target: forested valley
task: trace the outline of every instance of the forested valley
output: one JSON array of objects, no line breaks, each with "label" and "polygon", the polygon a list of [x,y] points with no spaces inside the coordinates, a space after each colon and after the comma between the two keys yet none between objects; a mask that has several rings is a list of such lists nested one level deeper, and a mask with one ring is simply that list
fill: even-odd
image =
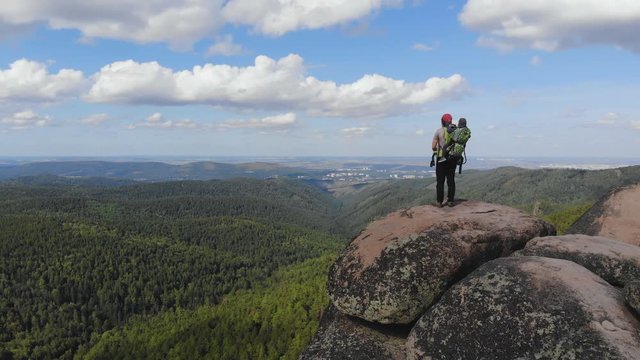
[{"label": "forested valley", "polygon": [[106,188],[82,186],[37,186],[8,183],[0,186],[0,290],[0,350],[2,357],[20,359],[71,358],[86,351],[105,331],[123,326],[134,316],[145,317],[179,309],[194,310],[201,306],[214,306],[227,294],[247,289],[258,289],[278,268],[340,251],[345,241],[333,226],[332,217],[336,203],[334,199],[303,183],[274,180],[264,181],[243,179],[229,181],[175,182]]},{"label": "forested valley", "polygon": [[[429,203],[434,200],[434,179],[377,182],[337,196],[304,181],[281,179],[256,180],[248,179],[144,183],[98,178],[83,181],[54,177],[33,177],[0,182],[0,359],[102,359],[125,358],[295,359],[314,334],[320,313],[328,302],[324,288],[326,270],[348,240],[373,219],[400,208]],[[562,232],[594,202],[614,187],[640,182],[640,166],[606,171],[500,169],[488,171],[467,171],[458,178],[459,197],[490,201],[518,207],[552,221]]]}]

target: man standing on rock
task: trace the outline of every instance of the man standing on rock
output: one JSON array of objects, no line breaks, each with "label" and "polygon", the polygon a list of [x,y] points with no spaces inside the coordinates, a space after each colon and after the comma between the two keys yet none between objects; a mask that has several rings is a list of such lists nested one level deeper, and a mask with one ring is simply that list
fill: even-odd
[{"label": "man standing on rock", "polygon": [[437,202],[436,206],[443,207],[444,195],[444,183],[446,178],[447,184],[447,206],[454,206],[455,188],[455,171],[457,163],[455,160],[451,160],[444,158],[444,149],[447,141],[448,133],[447,131],[452,122],[452,118],[451,114],[445,113],[441,118],[441,127],[437,129],[434,135],[432,145],[432,149],[436,158],[435,162],[437,183],[436,186],[437,198]]}]

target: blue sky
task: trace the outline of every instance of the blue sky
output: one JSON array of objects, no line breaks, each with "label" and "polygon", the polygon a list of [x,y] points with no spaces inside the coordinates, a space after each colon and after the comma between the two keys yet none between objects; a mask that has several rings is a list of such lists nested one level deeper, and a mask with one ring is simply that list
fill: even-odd
[{"label": "blue sky", "polygon": [[431,139],[443,113],[466,118],[473,133],[468,149],[470,156],[605,156],[638,157],[640,148],[640,3],[633,1],[549,0],[533,1],[487,0],[448,1],[358,0],[343,1],[281,0],[162,0],[142,2],[131,0],[58,0],[9,0],[0,11],[0,156],[120,156],[147,155],[166,156],[429,156]]}]

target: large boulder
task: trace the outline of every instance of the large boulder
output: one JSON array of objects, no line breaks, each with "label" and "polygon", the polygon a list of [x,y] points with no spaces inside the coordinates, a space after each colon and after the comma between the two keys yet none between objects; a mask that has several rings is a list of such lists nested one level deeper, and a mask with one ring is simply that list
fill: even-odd
[{"label": "large boulder", "polygon": [[319,330],[309,346],[300,356],[298,360],[343,360],[347,359],[354,360],[405,360],[406,355],[405,342],[408,331],[408,328],[394,328],[366,322],[360,319],[352,318],[342,314],[334,307],[330,305],[321,318]]},{"label": "large boulder", "polygon": [[506,256],[523,247],[533,237],[555,234],[555,229],[546,222],[510,207],[474,201],[465,201],[452,208],[440,208],[428,205],[395,212],[380,220],[373,222],[358,236],[350,244],[333,266],[329,274],[328,291],[333,304],[343,313],[371,321],[388,324],[405,324],[415,321],[449,286],[465,276],[482,263],[501,256]]},{"label": "large boulder", "polygon": [[640,316],[640,279],[632,282],[627,283],[624,289],[625,295],[625,299],[628,305]]},{"label": "large boulder", "polygon": [[444,294],[437,304],[430,308],[411,331],[407,343],[407,359],[414,359],[592,359],[640,359],[640,346],[639,323],[624,303],[621,291],[580,265],[566,260],[540,257],[523,257],[499,258],[483,265]]},{"label": "large boulder", "polygon": [[601,236],[621,241],[640,246],[640,216],[636,215],[640,212],[640,184],[637,185],[615,189],[608,195],[599,200],[595,205],[576,221],[568,231],[568,233],[583,234],[597,236]]},{"label": "large boulder", "polygon": [[538,256],[570,260],[585,267],[601,277],[612,285],[623,286],[628,282],[640,278],[640,247],[606,238],[584,235],[565,235],[536,238],[528,242],[523,250],[519,251],[514,255],[533,256]]}]

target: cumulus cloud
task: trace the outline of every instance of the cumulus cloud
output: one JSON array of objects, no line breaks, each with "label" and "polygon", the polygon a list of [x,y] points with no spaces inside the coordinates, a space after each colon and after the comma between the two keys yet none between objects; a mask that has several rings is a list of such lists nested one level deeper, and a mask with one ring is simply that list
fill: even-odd
[{"label": "cumulus cloud", "polygon": [[633,129],[640,130],[640,121],[630,121],[630,124]]},{"label": "cumulus cloud", "polygon": [[164,68],[156,62],[138,63],[130,60],[111,63],[105,66],[91,78],[94,82],[86,98],[87,100],[95,102],[131,103],[150,104],[177,103],[182,102],[177,98],[176,77],[170,69]]},{"label": "cumulus cloud", "polygon": [[425,130],[423,129],[420,129],[416,130],[416,135],[420,136],[424,136],[425,132]]},{"label": "cumulus cloud", "polygon": [[551,51],[597,44],[613,45],[640,53],[640,1],[612,0],[607,1],[591,0],[551,0],[529,1],[494,0],[469,0],[458,17],[463,25],[482,33],[478,41],[479,45],[494,47],[504,51],[517,47],[527,47],[547,51]]},{"label": "cumulus cloud", "polygon": [[4,21],[0,15],[0,40],[5,40],[14,37],[29,33],[31,31],[35,28],[35,24],[15,24],[9,23]]},{"label": "cumulus cloud", "polygon": [[285,129],[295,125],[297,121],[295,113],[287,113],[258,119],[240,120],[232,120],[226,121],[219,126],[223,128],[240,128],[263,129]]},{"label": "cumulus cloud", "polygon": [[149,1],[127,0],[58,0],[54,1],[34,0],[11,1],[0,8],[0,29],[4,30],[0,36],[20,32],[42,23],[53,29],[77,29],[82,33],[84,41],[95,38],[109,38],[143,43],[164,42],[178,50],[189,50],[197,40],[213,37],[218,30],[228,24],[247,25],[259,33],[275,36],[302,29],[317,29],[343,24],[366,17],[385,7],[402,5],[403,0],[332,0],[328,1],[308,0],[260,0],[161,0]]},{"label": "cumulus cloud", "polygon": [[216,38],[216,42],[208,49],[206,55],[209,56],[217,56],[215,55],[229,56],[242,55],[246,50],[240,45],[234,43],[232,35],[225,35]]},{"label": "cumulus cloud", "polygon": [[371,129],[372,128],[366,127],[353,127],[351,128],[345,128],[340,130],[340,132],[344,135],[348,137],[362,137],[370,133]]},{"label": "cumulus cloud", "polygon": [[9,126],[10,129],[15,130],[23,130],[38,127],[43,127],[47,125],[51,122],[51,118],[48,116],[42,116],[37,114],[31,110],[24,110],[26,111],[19,112],[7,117],[0,119],[0,123]]},{"label": "cumulus cloud", "polygon": [[129,125],[128,129],[143,128],[172,129],[189,129],[202,128],[202,125],[192,120],[188,119],[184,119],[175,121],[166,119],[164,117],[161,113],[154,113],[145,119],[145,121]]},{"label": "cumulus cloud", "polygon": [[87,38],[105,38],[126,40],[140,43],[161,42],[169,43],[173,48],[182,50],[189,49],[194,42],[213,33],[224,23],[221,13],[222,0],[168,0],[150,1],[124,0],[59,0],[53,1],[31,0],[11,1],[0,8],[0,17],[5,23],[16,26],[45,22],[52,29],[77,29]]},{"label": "cumulus cloud", "polygon": [[253,66],[243,67],[209,64],[195,67],[191,70],[176,71],[163,67],[156,62],[138,63],[132,60],[113,63],[102,68],[93,78],[95,82],[85,99],[92,102],[146,104],[206,104],[225,107],[267,110],[300,110],[316,116],[375,118],[387,117],[413,111],[431,102],[459,97],[467,90],[465,79],[459,73],[446,78],[434,77],[423,82],[411,83],[386,77],[378,74],[369,74],[352,83],[338,84],[332,81],[324,81],[307,75],[303,59],[299,55],[292,54],[277,60],[264,56],[257,56]]},{"label": "cumulus cloud", "polygon": [[302,29],[315,29],[329,27],[349,22],[367,16],[384,7],[401,5],[404,0],[351,0],[347,1],[337,0],[322,1],[316,0],[289,0],[285,1],[275,0],[264,0],[260,1],[248,0],[230,0],[225,5],[222,11],[224,17],[227,21],[237,24],[245,24],[253,27],[256,32],[273,36],[279,36],[291,31]]},{"label": "cumulus cloud", "polygon": [[49,74],[46,64],[25,59],[21,59],[12,63],[8,69],[0,69],[0,102],[5,101],[46,102],[60,100],[65,97],[71,96],[77,94],[83,87],[85,80],[82,72],[76,70],[66,69],[62,69],[56,74]]}]

